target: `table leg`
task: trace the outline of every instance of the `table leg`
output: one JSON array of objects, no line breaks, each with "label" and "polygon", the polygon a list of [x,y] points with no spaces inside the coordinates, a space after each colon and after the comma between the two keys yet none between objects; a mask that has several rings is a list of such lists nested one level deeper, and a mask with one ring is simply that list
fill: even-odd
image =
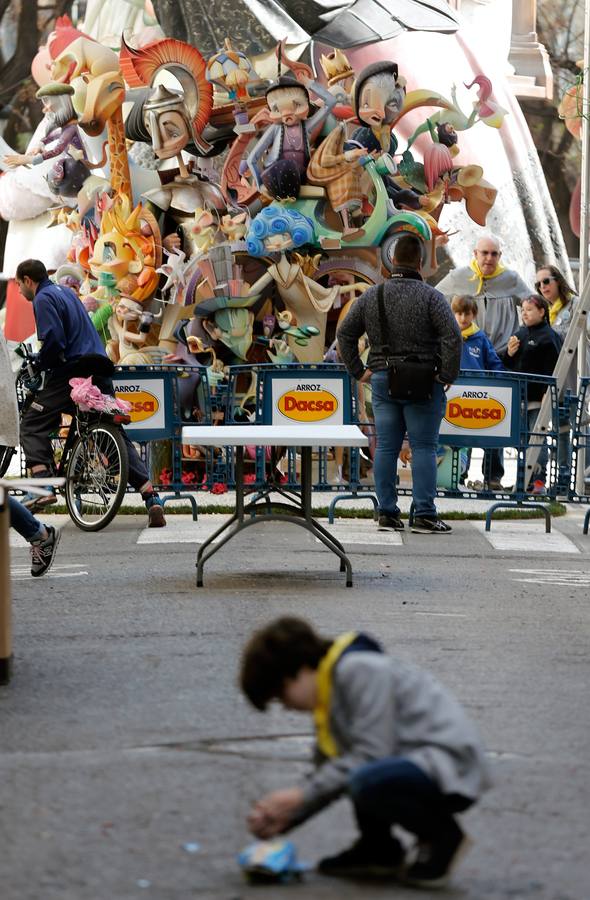
[{"label": "table leg", "polygon": [[305,519],[308,521],[312,518],[312,501],[311,497],[312,479],[312,447],[301,447],[301,505]]},{"label": "table leg", "polygon": [[234,514],[216,530],[213,534],[208,537],[200,547],[197,554],[197,587],[202,587],[203,583],[202,574],[205,561],[219,549],[222,544],[213,548],[212,552],[208,554],[206,552],[209,547],[212,546],[215,539],[234,524],[238,519],[237,514]]},{"label": "table leg", "polygon": [[239,445],[236,449],[235,471],[236,491],[236,514],[239,521],[243,521],[244,515],[244,447]]}]

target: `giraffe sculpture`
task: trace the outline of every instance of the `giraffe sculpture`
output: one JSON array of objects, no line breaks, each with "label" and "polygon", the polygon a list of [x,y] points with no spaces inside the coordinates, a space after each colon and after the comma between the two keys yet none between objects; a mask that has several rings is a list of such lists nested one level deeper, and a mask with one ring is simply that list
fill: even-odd
[{"label": "giraffe sculpture", "polygon": [[125,96],[125,84],[119,66],[118,54],[88,37],[80,37],[71,43],[54,61],[52,69],[53,80],[70,83],[75,87],[74,105],[79,117],[78,126],[90,136],[99,136],[107,126],[111,174],[111,184],[114,191],[131,197],[131,185],[122,107]]}]

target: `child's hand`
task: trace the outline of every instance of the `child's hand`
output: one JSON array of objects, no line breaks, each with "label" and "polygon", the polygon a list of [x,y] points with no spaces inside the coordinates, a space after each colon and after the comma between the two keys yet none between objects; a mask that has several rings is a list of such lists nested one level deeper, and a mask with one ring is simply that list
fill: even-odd
[{"label": "child's hand", "polygon": [[303,799],[303,790],[297,787],[275,791],[265,796],[254,805],[248,817],[248,826],[255,836],[262,839],[267,839],[285,830],[297,809],[301,806]]},{"label": "child's hand", "polygon": [[517,352],[520,346],[520,340],[514,335],[509,338],[507,348],[507,352],[510,357],[514,356]]},{"label": "child's hand", "polygon": [[254,836],[260,839],[268,839],[278,832],[274,831],[272,819],[271,821],[266,812],[257,803],[251,810],[247,818],[247,824],[249,829]]}]

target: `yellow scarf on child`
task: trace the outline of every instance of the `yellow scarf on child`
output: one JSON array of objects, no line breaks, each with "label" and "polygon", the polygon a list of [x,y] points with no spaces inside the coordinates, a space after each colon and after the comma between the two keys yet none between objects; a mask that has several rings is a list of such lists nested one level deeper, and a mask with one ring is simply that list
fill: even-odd
[{"label": "yellow scarf on child", "polygon": [[320,661],[317,671],[317,701],[314,711],[314,718],[317,743],[322,753],[327,757],[334,757],[338,755],[339,751],[330,729],[330,716],[333,669],[344,651],[357,637],[357,632],[350,632],[340,636],[333,642],[325,656]]},{"label": "yellow scarf on child", "polygon": [[505,271],[505,267],[499,263],[497,265],[493,273],[486,275],[483,274],[476,259],[475,258],[470,261],[470,267],[475,274],[470,280],[474,281],[478,280],[478,285],[476,295],[480,294],[484,286],[484,281],[496,277]]},{"label": "yellow scarf on child", "polygon": [[551,305],[549,312],[550,325],[553,325],[558,316],[559,312],[564,308],[564,304],[559,296],[556,301]]},{"label": "yellow scarf on child", "polygon": [[473,323],[465,329],[461,331],[461,333],[463,340],[467,340],[471,336],[476,333],[480,330],[478,326],[475,322],[471,322]]}]

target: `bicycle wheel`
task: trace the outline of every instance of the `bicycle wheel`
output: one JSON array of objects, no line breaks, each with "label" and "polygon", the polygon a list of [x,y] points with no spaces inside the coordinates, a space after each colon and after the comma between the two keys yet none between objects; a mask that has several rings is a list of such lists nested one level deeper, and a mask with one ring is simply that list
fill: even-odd
[{"label": "bicycle wheel", "polygon": [[74,523],[82,530],[91,532],[101,530],[112,521],[120,507],[126,490],[128,478],[128,457],[126,445],[120,431],[112,425],[97,424],[90,427],[87,433],[76,439],[69,454],[65,471],[65,496],[68,512]]}]

